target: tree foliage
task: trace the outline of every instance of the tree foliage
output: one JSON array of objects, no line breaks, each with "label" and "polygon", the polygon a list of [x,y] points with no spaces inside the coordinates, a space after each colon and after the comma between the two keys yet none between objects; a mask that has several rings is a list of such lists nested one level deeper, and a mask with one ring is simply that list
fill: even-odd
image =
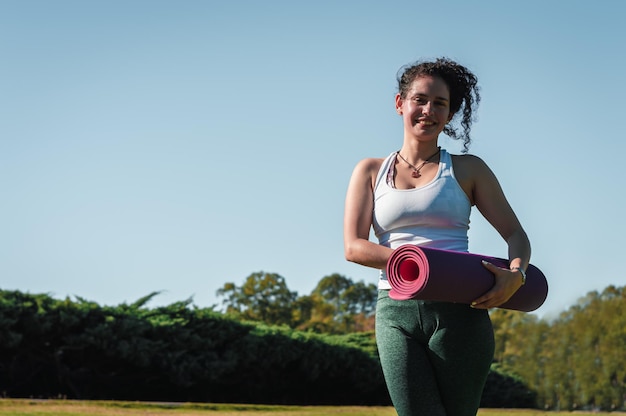
[{"label": "tree foliage", "polygon": [[297,294],[289,290],[284,278],[278,274],[261,272],[257,272],[250,275],[241,287],[233,283],[227,283],[217,291],[218,296],[225,296],[226,312],[248,320],[265,322],[271,324],[280,325],[284,324],[289,325],[293,322],[293,305]]},{"label": "tree foliage", "polygon": [[626,287],[609,286],[601,293],[594,291],[579,299],[578,303],[562,313],[553,321],[539,320],[532,315],[497,309],[492,311],[491,315],[496,337],[496,359],[502,368],[520,376],[537,394],[538,403],[541,407],[560,410],[590,409],[605,410],[625,409],[626,391]]},{"label": "tree foliage", "polygon": [[374,284],[366,285],[363,281],[355,282],[339,273],[322,277],[310,295],[299,296],[288,288],[284,278],[276,274],[257,272],[248,276],[243,285],[239,286],[231,282],[226,283],[217,291],[217,295],[224,298],[222,302],[225,308],[225,312],[231,316],[246,320],[260,321],[272,325],[286,325],[295,329],[320,333],[348,334],[347,333],[373,330],[373,318],[378,290]]}]

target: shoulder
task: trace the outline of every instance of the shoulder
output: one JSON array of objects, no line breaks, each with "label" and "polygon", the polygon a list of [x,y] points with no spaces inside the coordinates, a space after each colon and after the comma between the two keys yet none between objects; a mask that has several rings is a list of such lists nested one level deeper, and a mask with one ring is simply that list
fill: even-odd
[{"label": "shoulder", "polygon": [[455,154],[451,154],[452,159],[453,163],[464,166],[471,167],[477,167],[486,166],[486,163],[479,157],[475,155],[471,154],[463,154],[459,155]]},{"label": "shoulder", "polygon": [[480,157],[470,154],[464,154],[462,155],[451,155],[455,173],[456,176],[467,179],[471,179],[481,177],[485,175],[490,175],[491,171],[488,166]]},{"label": "shoulder", "polygon": [[354,169],[354,174],[370,176],[373,174],[376,175],[385,159],[386,158],[366,158],[359,161],[356,165]]},{"label": "shoulder", "polygon": [[350,181],[350,187],[358,189],[373,189],[381,166],[385,159],[383,158],[366,158],[359,161],[354,168]]},{"label": "shoulder", "polygon": [[482,204],[484,200],[488,198],[486,195],[493,195],[499,188],[499,184],[497,179],[489,167],[480,157],[468,153],[463,155],[453,155],[452,160],[454,175],[456,179],[468,196],[472,204],[477,206]]}]

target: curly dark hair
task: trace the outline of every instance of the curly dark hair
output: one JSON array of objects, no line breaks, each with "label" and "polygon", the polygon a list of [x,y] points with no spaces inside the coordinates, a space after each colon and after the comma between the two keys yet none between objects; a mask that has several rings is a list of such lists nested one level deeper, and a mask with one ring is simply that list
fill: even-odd
[{"label": "curly dark hair", "polygon": [[477,83],[477,77],[465,67],[445,57],[441,57],[433,61],[419,61],[402,67],[398,72],[398,91],[401,97],[405,98],[414,80],[421,76],[435,76],[441,78],[447,85],[450,92],[450,112],[454,114],[453,121],[458,113],[462,108],[462,118],[460,122],[462,129],[462,133],[458,132],[456,128],[450,124],[446,125],[443,132],[453,139],[458,140],[463,139],[463,153],[467,153],[471,140],[470,135],[471,125],[475,118],[473,114],[480,101],[479,87]]}]

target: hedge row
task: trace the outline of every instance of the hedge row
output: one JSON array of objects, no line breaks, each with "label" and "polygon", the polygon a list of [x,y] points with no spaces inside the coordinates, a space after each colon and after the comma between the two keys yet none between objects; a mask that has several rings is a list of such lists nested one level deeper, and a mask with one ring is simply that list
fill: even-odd
[{"label": "hedge row", "polygon": [[[274,327],[248,322],[238,322],[210,309],[197,308],[187,301],[150,309],[145,306],[154,293],[130,305],[103,306],[81,299],[56,300],[47,295],[35,295],[12,291],[0,291],[0,392],[9,397],[65,397],[73,399],[99,399],[284,404],[389,405],[389,401],[371,333],[332,336],[294,331],[285,327]],[[507,376],[492,371],[483,402],[484,407],[531,406],[532,396],[522,384]],[[500,403],[502,397],[506,397],[506,403]]]}]

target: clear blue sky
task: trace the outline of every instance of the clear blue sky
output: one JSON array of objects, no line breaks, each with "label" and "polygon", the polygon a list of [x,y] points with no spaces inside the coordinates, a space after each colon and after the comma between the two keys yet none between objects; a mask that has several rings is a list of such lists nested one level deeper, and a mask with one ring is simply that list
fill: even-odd
[{"label": "clear blue sky", "polygon": [[[150,303],[153,307],[193,297],[195,305],[206,307],[222,301],[214,294],[226,281],[240,284],[254,271],[282,274],[291,290],[307,295],[323,276],[338,272],[356,281],[376,283],[377,271],[346,262],[343,256],[342,221],[345,190],[354,165],[363,157],[384,157],[401,146],[402,122],[394,112],[395,76],[401,66],[420,58],[451,57],[478,74],[483,99],[473,131],[472,153],[482,157],[495,172],[530,237],[533,248],[532,262],[542,269],[550,281],[550,295],[537,314],[558,314],[592,289],[600,291],[610,284],[624,285],[623,239],[626,234],[623,156],[626,152],[623,125],[626,91],[626,3],[613,1],[448,1],[444,2],[318,1],[0,0],[0,288],[64,297],[77,295],[107,305],[131,302],[151,292],[164,291]],[[506,245],[477,213],[472,214],[470,251],[506,258]],[[444,138],[441,145],[458,154],[459,144]]]}]

